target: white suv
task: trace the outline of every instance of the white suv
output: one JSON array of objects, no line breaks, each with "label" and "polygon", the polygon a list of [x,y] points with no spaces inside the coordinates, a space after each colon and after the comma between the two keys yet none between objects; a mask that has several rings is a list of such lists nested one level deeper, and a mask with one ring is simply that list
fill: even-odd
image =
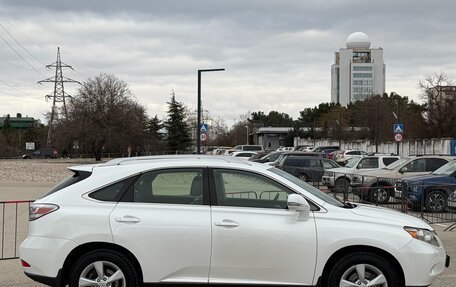
[{"label": "white suv", "polygon": [[98,165],[71,167],[74,174],[31,205],[29,234],[20,247],[21,263],[26,274],[36,281],[55,286],[93,286],[120,287],[141,286],[146,283],[179,284],[252,284],[326,286],[428,286],[449,264],[449,258],[431,226],[417,218],[389,210],[366,205],[343,204],[295,177],[270,166],[227,157],[198,156],[127,157]]},{"label": "white suv", "polygon": [[363,156],[354,157],[350,158],[347,162],[345,166],[326,170],[322,178],[322,183],[330,188],[334,187],[336,191],[347,191],[351,183],[353,177],[357,174],[363,172],[376,170],[384,168],[390,164],[396,161],[401,158],[399,156],[391,155],[384,155],[378,154],[373,156],[369,156],[361,157]]}]

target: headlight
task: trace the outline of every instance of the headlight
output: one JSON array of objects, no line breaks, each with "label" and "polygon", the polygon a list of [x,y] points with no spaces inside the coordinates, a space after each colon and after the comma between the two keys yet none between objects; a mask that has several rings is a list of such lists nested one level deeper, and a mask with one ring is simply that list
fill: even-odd
[{"label": "headlight", "polygon": [[425,229],[410,227],[404,227],[404,230],[408,232],[412,237],[418,240],[420,240],[433,245],[436,246],[440,246],[436,236],[435,232]]},{"label": "headlight", "polygon": [[324,174],[324,176],[333,177],[334,176],[334,172],[329,171],[325,171]]},{"label": "headlight", "polygon": [[415,193],[417,193],[419,188],[419,186],[413,185],[415,186],[411,186],[411,191]]}]

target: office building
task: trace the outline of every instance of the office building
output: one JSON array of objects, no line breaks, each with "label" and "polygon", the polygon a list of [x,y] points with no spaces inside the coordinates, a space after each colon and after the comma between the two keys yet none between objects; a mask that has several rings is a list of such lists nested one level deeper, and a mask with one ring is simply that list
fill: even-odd
[{"label": "office building", "polygon": [[371,44],[369,37],[365,34],[361,32],[355,32],[348,36],[346,43],[346,48],[341,48],[339,52],[335,52],[335,62],[331,67],[331,102],[339,103],[343,106],[355,101],[363,100],[372,95],[380,95],[385,93],[385,65],[383,59],[383,48],[370,48]]}]

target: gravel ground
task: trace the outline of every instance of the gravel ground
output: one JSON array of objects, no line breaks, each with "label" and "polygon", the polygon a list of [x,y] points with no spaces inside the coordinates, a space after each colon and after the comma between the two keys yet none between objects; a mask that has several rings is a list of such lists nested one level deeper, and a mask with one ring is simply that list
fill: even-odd
[{"label": "gravel ground", "polygon": [[64,159],[42,160],[26,160],[21,159],[17,160],[0,160],[0,183],[56,183],[60,181],[71,174],[67,167],[83,164],[94,163],[94,160],[86,159]]}]

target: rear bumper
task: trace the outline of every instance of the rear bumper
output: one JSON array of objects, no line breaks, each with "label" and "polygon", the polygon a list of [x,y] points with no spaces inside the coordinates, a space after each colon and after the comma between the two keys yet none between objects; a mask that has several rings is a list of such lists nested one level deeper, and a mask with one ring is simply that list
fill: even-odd
[{"label": "rear bumper", "polygon": [[61,276],[62,270],[59,270],[57,277],[49,277],[33,274],[29,274],[31,273],[24,272],[26,276],[27,276],[31,279],[39,283],[50,286],[58,287],[62,287],[64,286],[62,283]]}]

